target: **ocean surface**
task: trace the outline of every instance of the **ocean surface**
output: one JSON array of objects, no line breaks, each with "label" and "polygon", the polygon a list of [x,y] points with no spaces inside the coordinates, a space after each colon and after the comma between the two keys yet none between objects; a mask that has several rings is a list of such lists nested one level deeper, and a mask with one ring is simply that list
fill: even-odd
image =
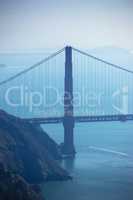
[{"label": "ocean surface", "polygon": [[[63,160],[60,164],[73,176],[73,180],[61,182],[51,182],[43,184],[42,189],[45,196],[47,200],[101,200],[133,200],[133,122],[99,122],[97,123],[86,123],[76,124],[75,131],[75,145],[77,153],[75,159],[69,159]],[[53,138],[59,143],[63,141],[63,127],[60,125],[48,125],[43,127],[49,134]]]}]

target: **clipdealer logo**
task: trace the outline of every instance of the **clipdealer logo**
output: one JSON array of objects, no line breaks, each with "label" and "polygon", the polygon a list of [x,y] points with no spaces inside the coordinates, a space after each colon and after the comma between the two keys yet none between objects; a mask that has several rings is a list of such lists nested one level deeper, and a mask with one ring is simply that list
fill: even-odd
[{"label": "clipdealer logo", "polygon": [[[57,88],[53,87],[45,87],[41,92],[39,91],[33,91],[29,88],[26,86],[15,86],[7,89],[4,94],[4,101],[5,99],[7,105],[12,107],[14,108],[23,107],[27,107],[29,112],[33,112],[37,107],[38,111],[41,108],[52,110],[55,108],[59,109],[59,106],[63,107],[64,105],[64,92],[61,93]],[[108,109],[105,102],[106,101],[108,101],[108,106],[114,110],[116,112],[122,114],[127,114],[129,109],[128,108],[128,103],[129,97],[128,90],[128,86],[125,86],[121,89],[116,90],[113,94],[108,97],[108,100],[106,100],[105,96],[103,92],[88,91],[87,89],[82,88],[82,91],[73,93],[73,100],[74,108],[80,110],[84,108],[84,112],[86,108],[87,109],[95,113],[95,111],[100,109],[100,110],[103,114],[105,110]],[[69,99],[69,95],[65,95],[68,97]]]},{"label": "clipdealer logo", "polygon": [[[128,114],[129,110],[129,103],[128,105],[129,99],[129,91],[128,86],[125,86],[121,89],[119,89],[113,93],[112,98],[112,106],[114,110],[119,112],[121,114]],[[120,99],[120,103],[121,104],[117,105],[114,103],[116,99],[120,98],[118,99]]]}]

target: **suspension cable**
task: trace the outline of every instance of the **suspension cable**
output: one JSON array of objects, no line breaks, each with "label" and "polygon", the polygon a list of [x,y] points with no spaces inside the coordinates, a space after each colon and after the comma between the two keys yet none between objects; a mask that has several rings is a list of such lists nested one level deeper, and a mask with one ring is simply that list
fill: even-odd
[{"label": "suspension cable", "polygon": [[64,51],[65,48],[62,48],[62,49],[45,58],[31,66],[29,68],[22,71],[13,76],[12,76],[5,80],[0,82],[0,86],[1,86],[13,80],[26,73],[34,69],[34,68],[38,68],[37,67],[51,59]]},{"label": "suspension cable", "polygon": [[85,52],[78,49],[72,47],[73,50],[81,54],[89,57],[94,59],[103,63],[111,66],[120,70],[125,71],[129,73],[133,74],[133,71],[131,70],[129,70],[124,67],[119,66],[106,61],[102,59],[96,57]]}]

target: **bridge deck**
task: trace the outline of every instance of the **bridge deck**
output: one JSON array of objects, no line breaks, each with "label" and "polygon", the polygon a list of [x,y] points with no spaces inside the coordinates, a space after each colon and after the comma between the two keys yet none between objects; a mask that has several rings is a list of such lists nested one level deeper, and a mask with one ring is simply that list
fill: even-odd
[{"label": "bridge deck", "polygon": [[[107,115],[103,116],[105,115],[97,116],[78,116],[74,117],[75,121],[75,122],[79,123],[77,122],[96,122],[111,121],[120,121],[125,122],[123,121],[133,120],[133,114],[130,114],[126,115]],[[40,124],[51,124],[62,123],[63,121],[63,117],[50,117],[48,118],[33,118],[27,119],[25,120],[31,123]]]}]

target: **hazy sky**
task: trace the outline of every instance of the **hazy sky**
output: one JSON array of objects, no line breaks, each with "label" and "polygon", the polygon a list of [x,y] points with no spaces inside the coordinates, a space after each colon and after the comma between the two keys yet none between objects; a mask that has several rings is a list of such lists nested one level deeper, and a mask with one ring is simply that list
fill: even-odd
[{"label": "hazy sky", "polygon": [[93,48],[101,46],[114,46],[121,47],[129,49],[133,49],[133,0],[0,0],[0,50],[21,49],[44,48],[58,48],[62,47],[67,44],[70,44],[82,48]]}]

